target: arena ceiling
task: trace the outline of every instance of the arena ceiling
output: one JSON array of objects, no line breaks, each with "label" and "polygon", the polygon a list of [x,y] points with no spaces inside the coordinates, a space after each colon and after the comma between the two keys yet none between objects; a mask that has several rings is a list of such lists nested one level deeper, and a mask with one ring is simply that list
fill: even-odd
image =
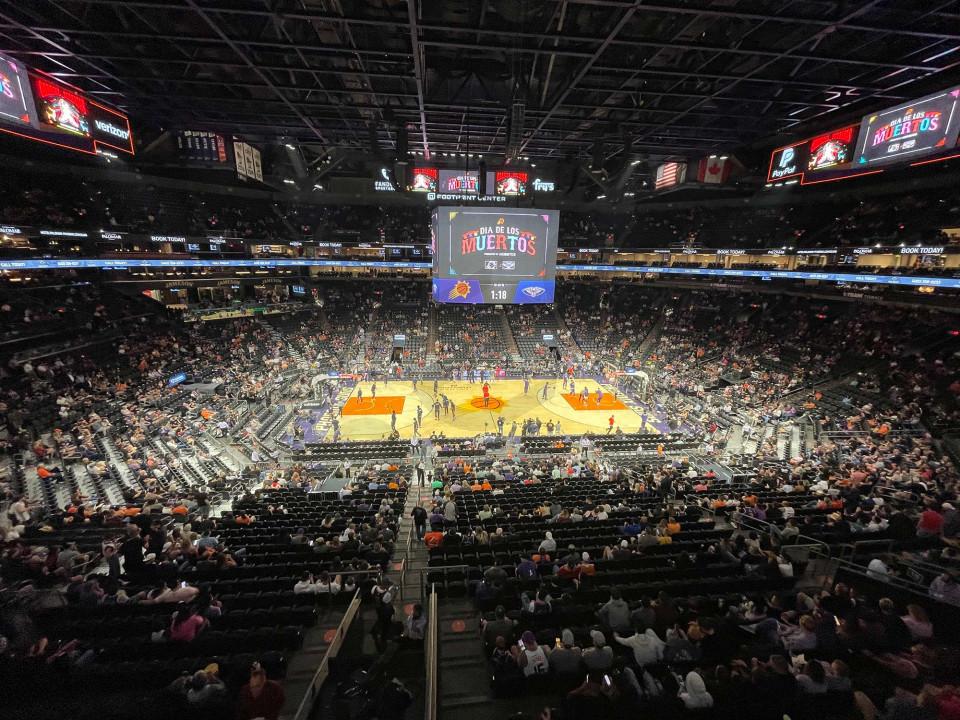
[{"label": "arena ceiling", "polygon": [[486,153],[493,157],[545,158],[638,156],[685,157],[734,148],[830,116],[850,115],[916,96],[928,86],[939,88],[960,78],[960,1],[872,0],[868,2],[801,0],[299,0],[0,0],[0,50],[128,110],[135,119],[175,128],[217,130],[267,142],[296,143],[317,158],[334,148],[395,151],[399,128],[406,129],[413,154]]}]

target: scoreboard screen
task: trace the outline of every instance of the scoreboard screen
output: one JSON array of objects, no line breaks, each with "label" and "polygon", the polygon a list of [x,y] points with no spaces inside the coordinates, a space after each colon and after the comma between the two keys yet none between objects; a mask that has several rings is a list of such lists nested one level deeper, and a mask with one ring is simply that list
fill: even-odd
[{"label": "scoreboard screen", "polygon": [[14,125],[30,127],[35,126],[37,122],[35,109],[32,99],[28,75],[25,67],[15,60],[0,54],[0,122],[6,122]]},{"label": "scoreboard screen", "polygon": [[134,155],[133,136],[128,116],[104,105],[85,94],[52,78],[30,70],[18,61],[0,53],[0,131],[29,139],[88,154],[97,154],[102,148]]},{"label": "scoreboard screen", "polygon": [[956,144],[960,123],[960,89],[956,87],[866,116],[862,119],[856,163],[860,165],[872,165],[911,160],[951,148]]},{"label": "scoreboard screen", "polygon": [[555,210],[513,209],[478,207],[439,207],[434,210],[431,237],[433,256],[433,297],[435,301],[445,303],[470,303],[536,304],[552,303],[554,299],[559,212]]}]

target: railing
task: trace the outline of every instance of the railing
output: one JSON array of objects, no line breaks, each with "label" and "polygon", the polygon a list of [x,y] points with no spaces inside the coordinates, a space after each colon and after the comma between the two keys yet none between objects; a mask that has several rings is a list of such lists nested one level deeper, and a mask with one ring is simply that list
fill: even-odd
[{"label": "railing", "polygon": [[[832,577],[835,578],[838,571],[842,570],[846,573],[873,581],[882,583],[887,586],[906,591],[931,600],[928,586],[910,579],[888,574],[884,575],[871,571],[865,566],[841,557],[824,557],[819,549],[814,549],[810,551],[811,557],[830,561],[833,570]],[[853,550],[853,545],[849,545],[843,548]],[[826,580],[824,586],[832,582],[832,580]]]},{"label": "railing", "polygon": [[[416,576],[416,598],[419,598],[425,586],[424,577],[432,573],[437,573],[443,576],[443,585],[447,583],[446,576],[448,572],[459,571],[463,572],[465,585],[469,582],[469,572],[472,566],[465,564],[459,564],[457,565],[437,566],[412,569],[404,569],[404,575],[408,574]],[[405,582],[405,587],[410,587],[414,583]],[[435,588],[436,582],[430,583],[431,588]],[[403,592],[403,587],[401,590],[401,596],[404,597]]]},{"label": "railing", "polygon": [[414,525],[411,524],[406,538],[404,557],[401,562],[400,573],[400,599],[403,600],[405,596],[406,576],[408,562],[411,552],[414,529]]},{"label": "railing", "polygon": [[431,589],[428,601],[428,619],[427,632],[424,646],[425,650],[425,677],[424,720],[436,720],[438,713],[437,703],[438,683],[438,650],[439,646],[438,639],[439,635],[438,598],[435,585]]},{"label": "railing", "polygon": [[873,490],[873,494],[881,497],[888,501],[898,503],[904,503],[912,507],[918,507],[922,506],[922,499],[920,495],[911,491],[898,490],[888,486],[876,486]]},{"label": "railing", "polygon": [[706,498],[695,493],[687,493],[681,498],[686,510],[694,510],[699,513],[701,520],[708,520],[716,523],[717,519],[717,515],[716,511],[711,505],[705,506],[701,504],[701,501]]},{"label": "railing", "polygon": [[316,700],[323,685],[329,676],[331,659],[336,658],[344,641],[346,635],[361,604],[359,588],[355,593],[353,598],[336,630],[335,635],[327,649],[296,712],[291,716],[285,716],[284,720],[307,720],[313,712]]},{"label": "railing", "polygon": [[[732,524],[738,527],[769,534],[771,538],[780,539],[779,527],[770,522],[735,512],[730,519]],[[828,559],[832,559],[832,548],[828,543],[808,536],[798,535],[796,541],[785,545],[781,544],[781,549],[815,549]]]},{"label": "railing", "polygon": [[950,571],[952,568],[942,565],[911,557],[900,556],[893,562],[897,567],[904,569],[913,576],[905,579],[927,588],[934,577],[941,575]]},{"label": "railing", "polygon": [[[808,560],[818,560],[826,562],[831,573],[825,575],[823,586],[827,587],[832,583],[838,571],[842,570],[847,573],[878,582],[928,598],[929,594],[928,585],[915,580],[894,575],[881,575],[852,560],[857,555],[859,550],[870,547],[883,548],[876,554],[883,554],[892,550],[893,540],[862,540],[834,545],[830,545],[814,538],[800,535],[794,544],[781,545],[781,551],[787,554],[790,549],[806,550]],[[765,521],[735,513],[730,520],[737,526],[770,533],[772,537],[777,537],[776,526]],[[918,575],[920,570],[930,573],[933,571],[944,572],[947,568],[917,560],[898,559],[897,564],[909,568],[914,568]]]},{"label": "railing", "polygon": [[[871,437],[876,434],[870,430],[862,429],[857,430],[840,430],[822,431],[821,436],[831,440],[860,437]],[[907,436],[923,436],[928,432],[924,429],[891,429],[884,437]]]}]

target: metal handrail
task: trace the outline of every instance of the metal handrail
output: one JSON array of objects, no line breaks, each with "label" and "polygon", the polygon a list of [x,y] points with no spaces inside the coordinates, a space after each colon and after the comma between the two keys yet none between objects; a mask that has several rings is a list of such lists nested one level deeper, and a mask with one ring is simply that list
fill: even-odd
[{"label": "metal handrail", "polygon": [[[752,530],[768,533],[773,538],[779,538],[779,526],[764,520],[745,515],[739,511],[731,514],[730,519],[731,523],[738,527],[742,526]],[[782,547],[793,548],[820,548],[820,552],[825,555],[827,559],[832,559],[832,547],[824,541],[800,534],[796,537],[797,541]],[[755,527],[750,527],[752,523]]]},{"label": "metal handrail", "polygon": [[911,557],[898,556],[895,560],[896,565],[901,566],[921,572],[929,574],[941,575],[953,569],[947,566],[918,559]]},{"label": "metal handrail", "polygon": [[[447,572],[456,571],[464,571],[465,575],[473,566],[466,564],[460,564],[456,565],[451,565],[428,567],[409,569],[406,571],[417,576],[417,590],[418,596],[424,586],[424,577],[432,572],[438,572],[445,576]],[[436,583],[431,583],[432,588],[436,586]],[[465,582],[468,580],[465,576]],[[406,583],[408,586],[412,583]]]},{"label": "metal handrail", "polygon": [[407,557],[405,557],[401,560],[400,567],[399,592],[399,599],[402,600],[404,599],[405,586],[405,581],[407,561]]},{"label": "metal handrail", "polygon": [[[824,431],[820,434],[829,440],[867,436],[873,436],[875,432],[865,429],[857,430],[842,430]],[[910,430],[902,429],[891,429],[886,435],[886,437],[897,436],[921,436],[927,434],[927,429]]]},{"label": "metal handrail", "polygon": [[404,557],[401,562],[400,573],[400,599],[404,598],[408,560],[411,555],[414,526],[415,525],[411,524],[406,538]]},{"label": "metal handrail", "polygon": [[[877,495],[887,500],[898,502],[904,502],[915,507],[921,505],[922,499],[920,495],[911,491],[907,491],[898,490],[889,486],[878,486],[873,487],[872,494]],[[908,498],[898,497],[895,495],[907,492]]]},{"label": "metal handrail", "polygon": [[307,720],[313,712],[315,703],[321,688],[329,676],[331,659],[336,658],[344,641],[346,635],[357,613],[361,603],[359,588],[355,593],[353,598],[335,632],[334,637],[330,643],[313,677],[307,690],[296,711],[293,715],[284,716],[284,720]]},{"label": "metal handrail", "polygon": [[438,599],[435,583],[431,588],[428,604],[428,625],[427,640],[425,644],[425,680],[426,678],[424,720],[436,720],[438,712],[437,704],[438,682],[438,651],[439,623],[437,607]]},{"label": "metal handrail", "polygon": [[[832,575],[836,577],[836,571],[842,569],[847,572],[875,581],[883,582],[891,586],[930,598],[928,587],[921,583],[891,575],[880,577],[869,571],[867,567],[856,563],[844,557],[848,549],[852,556],[856,549],[857,543],[848,543],[832,546],[820,540],[801,535],[797,537],[798,542],[790,545],[783,546],[783,548],[807,548],[810,557],[832,563],[834,568]],[[764,528],[774,536],[774,525],[766,521],[736,513],[730,519],[736,526],[742,526],[752,529]],[[835,549],[840,551],[839,556],[834,553]],[[751,523],[757,527],[750,528]]]},{"label": "metal handrail", "polygon": [[[837,571],[841,569],[847,572],[876,582],[880,582],[895,588],[903,590],[922,596],[927,599],[932,599],[929,593],[929,588],[924,584],[900,577],[889,575],[878,577],[876,573],[871,573],[867,567],[847,559],[836,557],[821,557],[821,559],[835,563],[836,567],[833,573],[834,579]],[[810,551],[812,556],[822,555],[822,551],[815,549]]]}]

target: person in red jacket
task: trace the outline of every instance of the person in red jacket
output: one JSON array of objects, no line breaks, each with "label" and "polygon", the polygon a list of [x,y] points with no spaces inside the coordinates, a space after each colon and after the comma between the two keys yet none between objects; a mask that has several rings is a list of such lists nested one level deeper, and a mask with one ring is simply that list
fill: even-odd
[{"label": "person in red jacket", "polygon": [[943,516],[934,504],[928,504],[925,510],[921,513],[917,527],[917,537],[935,537],[940,535],[943,524]]},{"label": "person in red jacket", "polygon": [[253,720],[258,717],[267,720],[277,720],[285,702],[285,696],[283,688],[278,682],[268,679],[265,672],[256,662],[251,671],[249,683],[241,688],[238,699],[237,720]]}]

